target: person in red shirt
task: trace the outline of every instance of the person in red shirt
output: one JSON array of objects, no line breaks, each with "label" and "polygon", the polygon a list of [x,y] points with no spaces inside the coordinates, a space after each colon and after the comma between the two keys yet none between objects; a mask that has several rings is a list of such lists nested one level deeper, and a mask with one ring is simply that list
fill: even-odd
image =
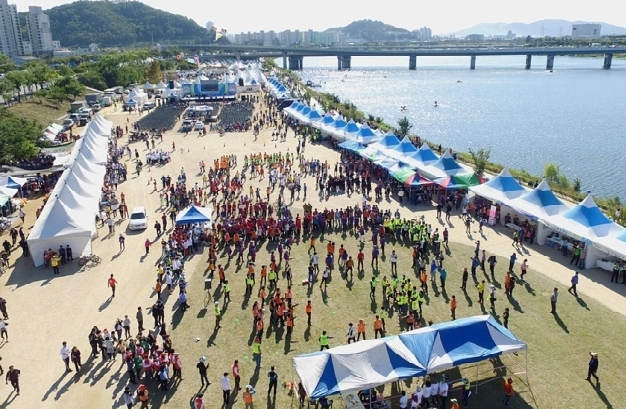
[{"label": "person in red shirt", "polygon": [[150,239],[146,239],[145,244],[144,242],[146,253],[146,255],[149,254],[149,250],[152,243],[151,243]]},{"label": "person in red shirt", "polygon": [[109,279],[108,280],[108,287],[110,287],[112,291],[112,296],[110,297],[115,297],[115,291],[117,283],[118,283],[114,277],[114,276],[115,275],[111,274]]},{"label": "person in red shirt", "polygon": [[363,266],[364,255],[361,249],[359,252],[357,256],[357,262],[358,260],[357,269],[358,271],[362,271],[364,269]]},{"label": "person in red shirt", "polygon": [[238,362],[238,360],[235,360],[232,366],[232,372],[235,382],[235,390],[239,390],[240,388],[240,370]]}]

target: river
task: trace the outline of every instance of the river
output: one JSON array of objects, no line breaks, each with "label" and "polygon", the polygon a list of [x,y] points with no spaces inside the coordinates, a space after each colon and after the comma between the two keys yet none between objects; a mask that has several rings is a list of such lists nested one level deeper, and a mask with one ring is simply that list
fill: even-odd
[{"label": "river", "polygon": [[[504,56],[500,57],[477,57],[475,70],[469,70],[470,57],[418,57],[416,71],[408,71],[408,57],[352,57],[351,71],[336,71],[337,59],[333,57],[308,57],[303,60],[304,70],[299,73],[302,79],[322,84],[321,91],[337,94],[344,101],[350,101],[367,114],[380,117],[393,126],[405,114],[414,125],[412,132],[426,139],[460,151],[483,148],[491,150],[491,161],[540,175],[547,163],[556,163],[569,179],[580,178],[583,190],[590,190],[594,195],[626,197],[626,184],[621,174],[626,160],[618,154],[626,145],[626,124],[623,117],[626,112],[626,60],[613,59],[611,70],[602,70],[602,58],[555,57],[553,73],[545,71],[546,57],[534,57],[532,70],[524,70],[525,56]],[[407,106],[407,111],[399,112],[400,105]]]}]

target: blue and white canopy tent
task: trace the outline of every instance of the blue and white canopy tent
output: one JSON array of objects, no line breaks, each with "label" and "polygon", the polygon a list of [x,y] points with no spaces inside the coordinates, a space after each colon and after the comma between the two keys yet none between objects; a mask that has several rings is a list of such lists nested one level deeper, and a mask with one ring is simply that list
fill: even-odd
[{"label": "blue and white canopy tent", "polygon": [[597,239],[593,244],[593,246],[610,255],[610,256],[617,257],[623,260],[626,260],[626,228],[622,232],[614,236],[610,236]]},{"label": "blue and white canopy tent", "polygon": [[321,119],[321,120],[316,122],[311,125],[314,127],[320,129],[324,126],[331,124],[335,121],[335,119],[330,112],[327,112]]},{"label": "blue and white canopy tent", "polygon": [[366,148],[361,144],[357,142],[351,140],[347,140],[337,145],[341,148],[349,151],[355,153],[362,151],[362,150]]},{"label": "blue and white canopy tent", "polygon": [[528,192],[524,187],[520,185],[516,179],[512,176],[507,168],[504,168],[498,175],[487,182],[476,186],[472,186],[468,189],[477,195],[498,203],[506,203],[511,200],[519,197]]},{"label": "blue and white canopy tent", "polygon": [[588,196],[579,204],[560,214],[543,218],[542,221],[546,226],[556,231],[586,243],[587,254],[585,261],[587,266],[594,266],[601,255],[598,247],[588,246],[596,242],[602,242],[605,238],[617,236],[622,233],[623,228],[605,215],[598,207],[590,193]]},{"label": "blue and white canopy tent", "polygon": [[359,342],[309,354],[300,355],[293,358],[293,364],[308,395],[313,398],[367,389],[406,378],[417,377],[465,364],[478,362],[506,354],[515,353],[527,350],[527,345],[498,323],[489,315],[465,318],[435,325],[380,339]]},{"label": "blue and white canopy tent", "polygon": [[322,115],[315,109],[311,109],[311,111],[305,116],[308,123],[318,122],[322,120]]},{"label": "blue and white canopy tent", "polygon": [[322,132],[340,138],[340,142],[344,140],[343,135],[341,129],[345,127],[347,123],[343,118],[337,117],[333,122],[322,125],[321,128]]},{"label": "blue and white canopy tent", "polygon": [[360,128],[360,126],[354,122],[355,121],[351,119],[342,130],[346,136],[347,137],[352,136],[350,135],[355,135],[359,132]]},{"label": "blue and white canopy tent", "polygon": [[419,169],[429,165],[435,163],[439,158],[430,148],[427,143],[423,143],[421,147],[414,153],[409,155],[405,160],[408,164],[415,167]]},{"label": "blue and white canopy tent", "polygon": [[397,136],[392,133],[389,131],[388,133],[383,136],[381,140],[380,140],[374,144],[376,148],[382,151],[386,151],[388,149],[392,149],[400,144],[400,141]]},{"label": "blue and white canopy tent", "polygon": [[381,136],[374,132],[367,124],[363,124],[357,133],[353,135],[346,135],[347,139],[353,140],[362,144],[368,144],[373,143],[381,139]]},{"label": "blue and white canopy tent", "polygon": [[512,200],[507,201],[506,205],[510,207],[515,211],[532,220],[542,219],[560,214],[571,208],[558,198],[550,188],[545,178],[534,190],[525,193],[521,196]]},{"label": "blue and white canopy tent", "polygon": [[465,175],[473,173],[461,165],[455,160],[449,150],[445,150],[447,151],[435,162],[430,165],[426,166],[422,169],[420,171],[423,175],[430,179],[444,178],[448,176]]},{"label": "blue and white canopy tent", "polygon": [[413,154],[417,152],[417,148],[413,144],[408,137],[405,136],[399,144],[393,147],[388,149],[386,152],[389,156],[399,160],[405,161],[406,158]]},{"label": "blue and white canopy tent", "polygon": [[183,210],[177,215],[176,220],[176,225],[189,224],[193,224],[212,223],[212,209],[192,205]]},{"label": "blue and white canopy tent", "polygon": [[283,109],[283,112],[287,113],[288,115],[293,116],[297,108],[301,105],[299,101],[293,101],[291,105]]}]

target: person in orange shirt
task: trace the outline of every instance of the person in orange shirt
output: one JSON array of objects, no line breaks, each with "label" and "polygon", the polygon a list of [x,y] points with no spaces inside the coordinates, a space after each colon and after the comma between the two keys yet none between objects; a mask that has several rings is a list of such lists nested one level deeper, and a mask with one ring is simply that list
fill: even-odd
[{"label": "person in orange shirt", "polygon": [[373,325],[374,326],[375,334],[375,339],[379,338],[378,337],[378,334],[380,334],[381,338],[384,337],[383,332],[383,326],[382,321],[379,316],[380,315],[376,315],[376,318]]},{"label": "person in orange shirt", "polygon": [[450,307],[452,320],[455,320],[455,312],[457,305],[457,301],[455,295],[453,295],[450,301]]},{"label": "person in orange shirt", "polygon": [[251,388],[250,386],[246,386],[246,388],[244,392],[243,393],[243,400],[245,404],[245,409],[252,409],[254,408],[253,403],[253,396],[251,392]]},{"label": "person in orange shirt", "polygon": [[258,293],[258,296],[261,300],[261,306],[264,306],[265,301],[267,297],[267,293],[265,287],[266,286],[261,286]]},{"label": "person in orange shirt", "polygon": [[226,280],[225,277],[225,273],[224,268],[220,265],[218,265],[218,273],[220,282],[220,286],[224,284]]},{"label": "person in orange shirt", "polygon": [[[266,265],[262,265],[260,283],[262,285],[267,285],[267,274],[268,272],[267,267]],[[251,268],[253,268],[252,265]]]},{"label": "person in orange shirt", "polygon": [[351,256],[350,255],[348,259],[346,262],[346,267],[345,274],[347,275],[349,271],[351,276],[352,276],[354,262]]},{"label": "person in orange shirt", "polygon": [[421,287],[426,295],[427,293],[428,295],[428,276],[426,272],[424,271],[422,271],[420,280],[421,282]]},{"label": "person in orange shirt", "polygon": [[311,325],[311,321],[312,307],[311,300],[308,300],[306,305],[305,307],[305,311],[307,315],[307,324],[309,328]]},{"label": "person in orange shirt", "polygon": [[514,390],[512,385],[513,381],[512,378],[508,378],[504,383],[504,389],[505,395],[502,402],[506,404],[507,405],[509,405],[510,398],[514,395]]},{"label": "person in orange shirt", "polygon": [[286,335],[291,335],[293,329],[294,323],[294,321],[296,317],[294,316],[290,313],[286,314],[286,326],[287,328]]},{"label": "person in orange shirt", "polygon": [[315,246],[316,242],[316,238],[313,236],[311,236],[310,241],[310,246],[308,252],[309,255],[312,248],[315,253],[316,250]]},{"label": "person in orange shirt", "polygon": [[357,341],[359,341],[362,335],[364,340],[366,340],[365,331],[365,324],[363,319],[359,319],[357,327],[357,333],[358,331],[357,337]]}]

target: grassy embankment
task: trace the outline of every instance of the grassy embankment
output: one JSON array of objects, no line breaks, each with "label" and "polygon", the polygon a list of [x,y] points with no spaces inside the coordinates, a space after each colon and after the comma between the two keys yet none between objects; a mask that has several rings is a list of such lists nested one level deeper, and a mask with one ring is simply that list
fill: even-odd
[{"label": "grassy embankment", "polygon": [[[371,115],[367,115],[361,111],[351,102],[342,102],[336,95],[329,93],[319,92],[306,86],[304,82],[294,73],[288,70],[284,70],[271,62],[268,63],[283,77],[287,77],[292,81],[300,86],[305,92],[304,99],[309,101],[311,97],[320,103],[325,110],[336,108],[342,111],[345,117],[354,119],[356,121],[366,120],[374,124],[379,128],[384,131],[396,129],[382,120],[382,118]],[[583,199],[587,194],[571,187],[575,185],[561,174],[562,184],[551,184],[552,190],[559,195],[571,201],[577,203]],[[615,214],[615,210],[622,207],[622,205],[618,197],[611,198],[594,196],[596,202],[607,214],[611,216]],[[537,182],[541,182],[543,176],[534,175],[523,169],[517,169],[509,168],[510,173],[526,185]],[[474,161],[471,155],[467,152],[456,151],[457,160],[474,167]],[[505,166],[497,163],[489,162],[486,165],[486,172],[493,174],[497,174],[501,172]],[[438,147],[437,143],[422,138],[430,147],[434,149]],[[624,224],[626,220],[622,219],[619,223]]]}]

